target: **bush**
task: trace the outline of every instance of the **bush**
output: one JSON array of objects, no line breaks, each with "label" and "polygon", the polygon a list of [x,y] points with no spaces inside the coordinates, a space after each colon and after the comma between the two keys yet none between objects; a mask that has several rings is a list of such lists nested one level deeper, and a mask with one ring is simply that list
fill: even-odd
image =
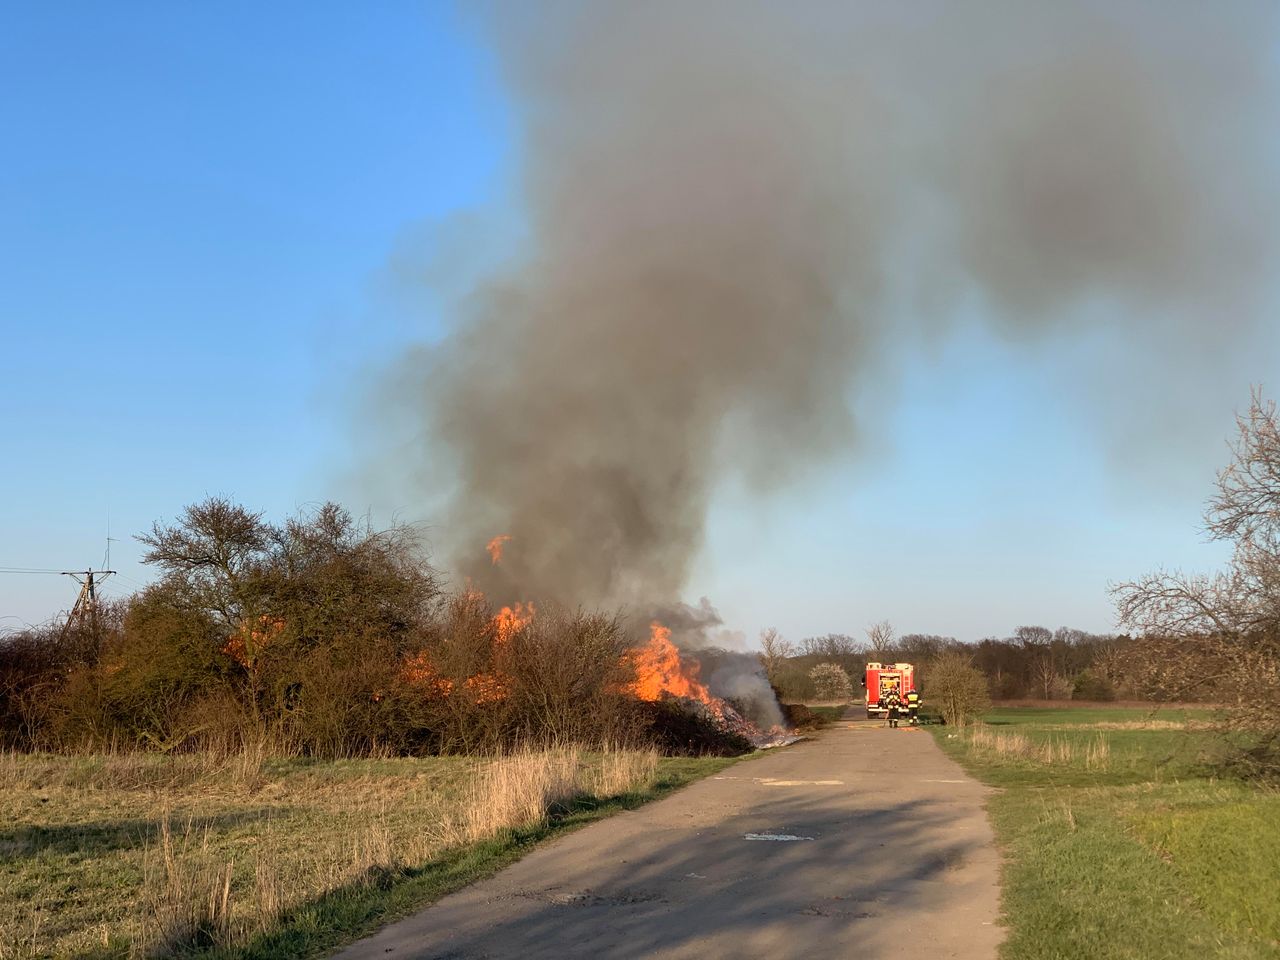
[{"label": "bush", "polygon": [[[751,744],[676,704],[653,707],[634,697],[635,665],[628,653],[634,641],[616,616],[531,606],[497,609],[470,588],[452,596],[442,592],[410,529],[374,530],[331,503],[278,525],[226,500],[217,497],[187,508],[175,524],[157,524],[142,540],[161,578],[114,609],[100,608],[96,629],[56,625],[0,639],[0,747],[61,749],[142,747],[168,752],[262,748],[329,758],[391,751],[400,754],[487,752],[568,744],[603,747],[658,743],[677,753],[732,755],[751,750]],[[762,726],[779,720],[756,658],[718,650],[715,663],[734,683],[731,693]]]},{"label": "bush", "polygon": [[754,745],[743,736],[723,730],[708,713],[692,712],[683,704],[675,700],[665,699],[660,701],[641,703],[641,709],[647,716],[649,733],[655,746],[664,754],[674,756],[739,756],[754,751]]},{"label": "bush", "polygon": [[831,721],[826,715],[815,712],[806,705],[797,703],[782,703],[781,706],[786,724],[789,728],[798,732],[808,731],[821,729],[829,725]]},{"label": "bush", "polygon": [[950,652],[944,654],[931,663],[928,672],[929,684],[927,692],[929,701],[942,715],[944,722],[962,727],[990,709],[991,703],[985,676],[972,663],[970,657],[958,652]]},{"label": "bush", "polygon": [[1116,699],[1116,693],[1113,685],[1108,679],[1086,669],[1076,676],[1073,684],[1072,699],[1092,701],[1112,701]]},{"label": "bush", "polygon": [[852,692],[851,680],[845,670],[837,664],[827,662],[816,665],[809,672],[809,676],[813,683],[815,696],[817,700],[846,701],[851,700]]}]

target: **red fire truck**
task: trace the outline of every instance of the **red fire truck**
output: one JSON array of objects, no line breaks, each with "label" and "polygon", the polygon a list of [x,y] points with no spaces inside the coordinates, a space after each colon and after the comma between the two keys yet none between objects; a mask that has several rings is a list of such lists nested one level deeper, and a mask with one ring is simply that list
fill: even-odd
[{"label": "red fire truck", "polygon": [[904,701],[907,693],[916,689],[914,666],[909,663],[900,663],[886,664],[878,662],[867,662],[864,684],[866,691],[866,708],[868,718],[886,717],[889,709],[881,705],[890,690],[895,688]]}]

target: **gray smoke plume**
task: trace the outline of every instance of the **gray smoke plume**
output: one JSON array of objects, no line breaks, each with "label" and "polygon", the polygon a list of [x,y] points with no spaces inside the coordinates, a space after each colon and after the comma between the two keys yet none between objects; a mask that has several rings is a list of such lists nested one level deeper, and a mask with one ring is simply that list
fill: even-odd
[{"label": "gray smoke plume", "polygon": [[[449,563],[497,600],[540,598],[645,611],[680,601],[715,482],[732,473],[767,491],[857,441],[850,392],[892,378],[891,344],[945,332],[960,304],[976,304],[1003,332],[1028,337],[1087,323],[1108,324],[1163,353],[1200,350],[1212,331],[1255,324],[1274,247],[1274,5],[1266,3],[937,3],[593,2],[507,6],[485,18],[521,126],[522,188],[529,240],[516,258],[465,291],[444,340],[411,356],[405,366],[426,434],[422,445],[452,485],[438,523]],[[511,536],[495,566],[483,546],[498,534]]]}]

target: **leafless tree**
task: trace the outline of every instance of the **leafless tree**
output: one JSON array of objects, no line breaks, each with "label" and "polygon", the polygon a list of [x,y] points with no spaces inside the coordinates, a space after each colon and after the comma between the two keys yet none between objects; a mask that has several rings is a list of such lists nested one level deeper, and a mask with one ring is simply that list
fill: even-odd
[{"label": "leafless tree", "polygon": [[863,652],[861,646],[855,638],[845,634],[834,634],[805,638],[801,643],[800,652],[804,655],[832,658],[837,657],[857,657]]},{"label": "leafless tree", "polygon": [[893,660],[893,648],[895,633],[889,621],[885,620],[874,624],[867,629],[867,643],[869,655],[876,659],[887,660]]},{"label": "leafless tree", "polygon": [[897,651],[904,659],[913,663],[922,663],[935,659],[947,650],[957,647],[958,643],[954,637],[925,634],[907,634],[900,637],[896,644]]},{"label": "leafless tree", "polygon": [[761,651],[759,658],[767,677],[771,683],[776,683],[781,668],[787,659],[795,655],[795,649],[793,644],[781,636],[776,628],[769,628],[761,631],[760,636],[760,645]]},{"label": "leafless tree", "polygon": [[1143,634],[1146,649],[1142,659],[1171,693],[1186,692],[1211,684],[1226,692],[1233,706],[1227,717],[1232,728],[1248,731],[1251,745],[1245,756],[1260,770],[1280,772],[1280,432],[1275,405],[1255,390],[1248,413],[1238,417],[1231,463],[1217,475],[1217,488],[1206,509],[1206,528],[1211,538],[1234,543],[1234,554],[1226,571],[1208,577],[1161,571],[1113,588],[1121,621]]},{"label": "leafless tree", "polygon": [[1014,633],[1015,638],[1025,647],[1041,647],[1046,646],[1053,640],[1053,632],[1042,626],[1027,625],[1017,627]]}]

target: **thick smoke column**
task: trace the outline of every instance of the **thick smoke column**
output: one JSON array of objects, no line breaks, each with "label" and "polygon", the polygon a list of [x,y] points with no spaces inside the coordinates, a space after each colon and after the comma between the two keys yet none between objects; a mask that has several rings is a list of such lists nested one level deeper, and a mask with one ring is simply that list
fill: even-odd
[{"label": "thick smoke column", "polygon": [[[1104,303],[1138,334],[1183,344],[1211,323],[1250,324],[1274,245],[1271,176],[1273,17],[1264,4],[857,4],[704,2],[505,5],[488,22],[521,121],[529,242],[520,258],[467,294],[446,340],[409,360],[432,458],[445,458],[455,486],[439,524],[452,565],[497,599],[536,598],[646,609],[678,600],[702,535],[711,487],[729,471],[767,489],[857,440],[848,395],[865,376],[885,377],[889,342],[939,332],[956,302],[978,300],[996,324],[1030,334],[1075,321],[1080,308]],[[497,566],[483,546],[499,533],[511,537]]]}]

